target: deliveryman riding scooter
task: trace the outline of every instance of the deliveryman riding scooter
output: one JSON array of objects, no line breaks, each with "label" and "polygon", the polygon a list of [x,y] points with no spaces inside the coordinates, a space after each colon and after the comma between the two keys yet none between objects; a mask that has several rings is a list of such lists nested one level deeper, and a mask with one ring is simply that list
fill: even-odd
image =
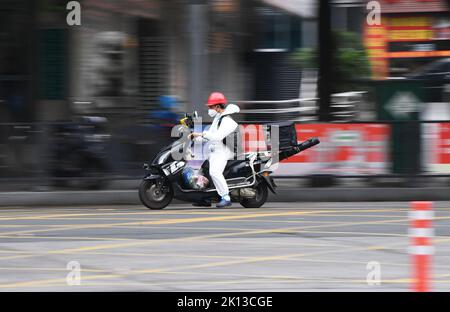
[{"label": "deliveryman riding scooter", "polygon": [[[194,111],[192,115],[186,114],[180,121],[180,126],[175,127],[173,133],[178,139],[161,150],[150,162],[143,165],[146,172],[139,189],[139,198],[144,205],[151,209],[162,209],[171,203],[174,198],[199,205],[209,205],[213,202],[219,202],[218,207],[230,206],[230,202],[237,202],[245,208],[260,208],[267,200],[269,191],[275,194],[276,185],[271,175],[279,162],[314,146],[320,142],[316,137],[298,143],[294,121],[263,125],[267,149],[253,151],[241,152],[242,137],[237,124],[230,115],[237,113],[239,109],[236,105],[230,104],[226,105],[226,98],[221,94],[213,93],[208,101],[209,113],[214,119],[210,129],[201,133],[193,132],[195,120],[199,120],[198,114]],[[211,147],[208,159],[203,161],[199,169],[194,169],[189,163],[194,155],[191,147],[194,141],[209,142]]]},{"label": "deliveryman riding scooter", "polygon": [[[201,133],[192,132],[191,136],[195,138],[198,137],[204,138],[210,142],[209,169],[209,173],[221,199],[219,203],[215,207],[225,207],[231,205],[231,200],[229,194],[229,189],[225,178],[223,174],[227,161],[233,159],[239,151],[235,150],[234,146],[226,146],[228,136],[233,135],[238,128],[238,124],[233,119],[231,115],[240,112],[239,106],[232,104],[227,104],[227,100],[223,94],[218,92],[214,92],[209,96],[207,104],[209,116],[214,118],[212,123],[209,129]],[[194,205],[201,206],[210,206],[211,202],[202,202]]]}]

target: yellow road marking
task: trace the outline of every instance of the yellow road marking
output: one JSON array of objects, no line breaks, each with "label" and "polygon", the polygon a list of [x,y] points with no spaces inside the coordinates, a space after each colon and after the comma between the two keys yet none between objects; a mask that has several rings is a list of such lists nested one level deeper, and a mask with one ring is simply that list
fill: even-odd
[{"label": "yellow road marking", "polygon": [[[315,226],[299,227],[275,229],[269,229],[249,231],[242,232],[224,233],[196,236],[168,239],[161,239],[157,240],[122,243],[117,243],[101,245],[90,246],[59,250],[49,251],[48,254],[59,254],[72,253],[104,249],[125,248],[130,247],[141,246],[158,243],[182,241],[187,240],[195,240],[211,238],[225,237],[241,235],[246,235],[270,233],[280,233],[313,228],[317,228],[332,227],[353,225],[370,224],[376,224],[394,222],[403,221],[407,221],[407,219],[403,220],[372,221],[362,222],[347,222],[336,225],[329,225]],[[14,257],[2,257],[0,260],[10,259],[14,259]],[[212,219],[216,219],[219,217],[215,217]],[[238,217],[237,215],[232,217]],[[15,257],[21,257],[20,255]],[[445,217],[446,219],[450,217]]]},{"label": "yellow road marking", "polygon": [[22,235],[24,236],[16,235],[9,236],[7,235],[2,235],[4,236],[0,236],[0,238],[17,239],[45,239],[66,240],[91,240],[118,241],[136,241],[137,239],[132,238],[128,238],[106,237],[90,237],[78,236],[80,237],[70,236],[65,237],[63,236],[38,236],[32,235],[34,236]]},{"label": "yellow road marking", "polygon": [[[249,263],[263,261],[267,261],[283,259],[289,259],[295,255],[300,256],[307,256],[312,254],[293,254],[281,256],[258,257],[251,259],[245,259],[245,263]],[[221,266],[225,265],[236,264],[236,261],[221,261],[221,262],[201,264],[197,265],[193,268],[199,268]],[[372,222],[351,222],[341,223],[340,226],[345,225],[370,224],[382,223],[386,223],[386,221],[378,221]],[[246,235],[249,233],[227,233],[225,234],[216,234],[220,237],[232,236],[239,235]],[[372,246],[363,248],[363,250],[371,250],[386,249],[386,247],[380,246]],[[261,231],[268,233],[277,231],[277,229],[271,229],[267,230],[257,230],[255,231],[261,233]],[[201,239],[205,237],[190,237],[185,239]],[[148,269],[143,271],[144,273],[147,272],[152,273],[155,271],[151,269],[149,271]],[[280,233],[281,232],[290,230],[287,228],[279,229]],[[397,222],[400,220],[387,220],[388,223],[393,221]],[[176,241],[181,239],[167,239],[170,241]],[[210,218],[191,218],[194,219],[212,219]],[[442,217],[438,219],[446,219],[450,218],[450,217]],[[326,226],[312,226],[315,227],[328,227]],[[447,239],[437,241],[448,241],[448,237]],[[99,275],[102,279],[105,275]],[[117,275],[106,275],[109,276],[119,276]],[[333,252],[342,252],[341,250]],[[229,216],[232,217],[238,217],[236,216]],[[90,246],[93,247],[99,247],[97,246]],[[330,226],[336,226],[335,224]],[[143,243],[149,243],[148,241]],[[391,246],[387,248],[393,248]],[[349,252],[346,249],[345,252]],[[326,253],[330,253],[328,250]],[[142,273],[142,271],[136,271]],[[198,221],[201,222],[206,222],[204,221]],[[307,228],[312,228],[310,227],[304,227]],[[163,240],[158,240],[159,242]]]},{"label": "yellow road marking", "polygon": [[[332,251],[323,251],[308,253],[297,253],[284,255],[255,257],[249,257],[245,259],[239,260],[224,261],[201,264],[173,267],[153,269],[135,270],[131,270],[125,275],[156,273],[170,271],[185,270],[189,270],[203,268],[207,268],[240,264],[256,263],[259,262],[280,260],[315,255],[320,255],[338,253],[355,251],[384,249],[387,247],[379,246],[370,246],[368,247],[357,247],[345,249],[341,249]],[[41,280],[26,282],[26,286],[35,285],[40,285],[53,282],[54,278],[50,280]],[[100,275],[90,276],[90,279],[97,279],[117,277],[117,273],[116,275]],[[24,287],[22,282],[18,284],[9,284],[5,287]],[[400,244],[395,244],[390,247],[397,246]],[[1,284],[0,287],[3,287]]]},{"label": "yellow road marking", "polygon": [[[229,233],[212,234],[208,235],[200,236],[190,239],[200,239],[231,236],[242,235],[260,234],[267,233],[288,232],[298,230],[298,228],[282,228],[280,229],[273,229],[255,230],[243,232]],[[127,247],[143,245],[150,243],[145,241],[143,242],[138,242],[126,244],[114,244],[104,245],[90,246],[71,249],[62,250],[58,250],[50,253],[68,253],[79,252],[89,250],[105,249]],[[327,225],[311,226],[301,227],[300,230],[303,230],[312,228],[316,228],[331,227],[352,225],[369,224],[377,224],[402,221],[408,221],[408,219],[403,220],[397,220],[357,222],[351,222],[341,223],[337,225]],[[168,241],[179,240],[177,239],[168,239]],[[190,240],[188,236],[185,240]],[[163,241],[167,239],[165,239],[157,241]]]},{"label": "yellow road marking", "polygon": [[[246,259],[240,260],[224,261],[202,264],[183,266],[154,269],[135,270],[128,272],[125,276],[136,274],[143,274],[167,272],[168,271],[189,270],[203,268],[208,268],[220,266],[226,266],[231,265],[252,263],[266,261],[270,261],[315,255],[320,255],[354,251],[363,250],[373,250],[391,248],[400,244],[394,244],[387,247],[385,246],[374,246],[350,248],[345,250],[323,251],[303,254],[299,253],[277,256],[251,257]],[[56,281],[61,281],[61,279],[47,279],[43,280],[40,280],[0,285],[0,288],[29,287],[28,286],[44,285]],[[82,279],[84,280],[116,278],[124,275],[112,274],[105,274],[103,275],[96,275],[85,277]],[[450,239],[440,239],[440,241],[449,241]]]},{"label": "yellow road marking", "polygon": [[[212,276],[245,277],[245,279],[226,281],[213,281],[219,283],[225,282],[228,283],[252,283],[256,282],[261,283],[261,279],[282,280],[287,283],[309,282],[332,283],[359,283],[366,284],[366,280],[335,278],[331,279],[323,278],[306,277],[278,275],[256,275],[231,273],[197,272],[188,272],[179,271],[175,272],[161,272],[161,274],[203,275]],[[81,286],[111,286],[115,285],[120,286],[125,286],[130,285],[130,282],[126,282],[88,283],[83,282]],[[395,278],[381,280],[383,284],[402,283],[411,283],[413,280],[409,278]],[[67,286],[63,279],[58,279],[59,284],[48,284],[42,285],[38,284],[32,285],[28,285],[28,287],[44,287]],[[178,281],[168,281],[170,282],[148,283],[145,282],[133,284],[133,285],[144,286],[159,285],[176,284]],[[184,280],[183,283],[190,283],[209,284],[211,281],[192,281]],[[450,274],[435,274],[432,278],[441,278],[450,276]],[[450,283],[450,280],[434,280],[433,283]],[[54,270],[47,268],[43,268],[43,270]],[[386,265],[388,263],[382,263]]]},{"label": "yellow road marking", "polygon": [[[382,291],[377,285],[378,289],[368,285],[366,280],[352,279],[319,279],[299,278],[294,280],[288,279],[278,279],[277,283],[295,284],[316,283],[324,283],[333,284],[337,283],[342,284],[363,284],[369,288]],[[139,286],[143,287],[156,286],[178,286],[177,282],[172,281],[170,282],[166,282],[148,283],[144,282],[140,283],[121,282],[89,283],[82,283],[82,285],[76,287],[96,287],[119,286]],[[240,280],[204,281],[183,281],[183,284],[203,285],[207,285],[250,284],[257,284],[262,283],[260,279],[244,279]],[[390,279],[382,280],[382,284],[407,284],[411,283],[411,279],[407,278],[402,278],[398,279]],[[60,279],[59,283],[44,285],[24,286],[27,287],[70,287]],[[263,284],[259,286],[263,288],[274,288],[267,284]],[[450,283],[450,280],[446,281],[439,281],[439,283]],[[72,290],[74,286],[70,286]]]},{"label": "yellow road marking", "polygon": [[[231,210],[222,210],[218,211],[215,209],[211,211],[199,209],[200,210],[189,210],[169,210],[161,211],[123,212],[100,213],[94,212],[73,213],[69,214],[65,213],[52,214],[48,215],[35,215],[23,214],[16,216],[0,217],[0,221],[19,220],[36,220],[58,218],[69,218],[83,216],[103,216],[134,215],[159,216],[172,215],[178,215],[203,214],[207,215],[214,214],[224,215],[240,213],[248,213],[248,210],[242,209],[238,211],[230,209]],[[331,213],[336,212],[397,212],[401,210],[397,209],[354,209],[350,210],[343,208],[339,208],[331,210],[325,210]],[[286,210],[291,211],[294,209],[298,212],[298,208],[287,208],[285,209],[281,208],[271,209],[278,214],[280,210]],[[33,211],[30,213],[38,213],[38,211]],[[318,211],[316,210],[308,210],[311,211]],[[271,211],[266,209],[265,211]],[[405,211],[409,211],[406,208]],[[342,215],[339,214],[335,216]]]},{"label": "yellow road marking", "polygon": [[307,214],[312,212],[282,212],[280,213],[265,213],[243,214],[227,216],[208,217],[186,218],[169,219],[146,221],[129,222],[121,223],[117,223],[95,224],[72,225],[54,229],[44,230],[32,230],[26,231],[8,232],[0,233],[0,235],[7,235],[29,233],[45,232],[46,231],[82,229],[91,228],[105,228],[115,226],[143,225],[150,225],[179,224],[184,223],[207,222],[242,219],[255,218],[278,216],[303,215]]},{"label": "yellow road marking", "polygon": [[[244,259],[238,260],[222,261],[209,263],[189,265],[154,269],[149,269],[131,270],[125,274],[120,275],[116,274],[93,275],[91,276],[83,277],[83,280],[103,279],[114,278],[139,274],[151,274],[170,271],[189,270],[222,266],[226,266],[240,264],[245,264],[278,260],[287,259],[297,257],[325,254],[339,253],[344,251],[342,249],[335,251],[325,251],[309,253],[298,253],[283,255],[272,256],[250,257]],[[0,284],[0,288],[11,288],[43,285],[57,281],[61,281],[61,279],[42,279],[44,280],[39,280],[7,284]],[[361,250],[369,250],[375,246],[371,246],[369,247],[358,247],[345,250],[345,252]]]},{"label": "yellow road marking", "polygon": [[153,213],[148,211],[146,212],[125,212],[103,213],[75,213],[69,214],[65,213],[45,215],[22,215],[16,216],[0,217],[0,221],[21,220],[33,220],[52,219],[56,218],[71,219],[72,217],[89,216],[91,217],[96,216],[100,217],[105,216],[130,215],[144,215],[148,216],[163,215],[174,215],[172,214],[178,215],[178,214],[182,215],[187,214],[185,215],[196,214],[208,214],[210,213],[198,212],[195,213],[191,212],[183,212]]},{"label": "yellow road marking", "polygon": [[[62,226],[59,228],[36,230],[32,230],[0,233],[0,235],[7,235],[31,233],[37,233],[53,231],[58,231],[93,228],[105,228],[121,226],[138,225],[178,224],[184,223],[207,222],[220,221],[235,220],[253,218],[277,216],[307,215],[312,214],[318,214],[322,213],[325,214],[329,212],[338,212],[340,211],[328,210],[319,211],[316,210],[312,211],[304,211],[269,213],[241,214],[228,216],[212,217],[188,218],[167,219],[148,221],[143,221],[119,223],[93,224]],[[370,212],[374,210],[366,210]]]}]

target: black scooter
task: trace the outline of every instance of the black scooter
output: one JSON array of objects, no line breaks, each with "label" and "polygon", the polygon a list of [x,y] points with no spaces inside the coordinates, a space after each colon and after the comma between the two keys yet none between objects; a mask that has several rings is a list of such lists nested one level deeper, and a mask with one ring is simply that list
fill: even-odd
[{"label": "black scooter", "polygon": [[53,129],[50,153],[49,172],[50,170],[52,184],[55,186],[74,186],[89,189],[99,189],[106,186],[107,181],[106,176],[110,169],[107,163],[107,152],[106,147],[110,137],[105,128],[106,118],[100,117],[82,116],[74,120],[74,122],[57,124]]},{"label": "black scooter", "polygon": [[[139,196],[141,201],[146,207],[156,210],[165,208],[174,198],[192,203],[207,202],[217,202],[219,197],[212,182],[203,190],[199,190],[187,188],[184,182],[182,173],[188,162],[184,159],[178,160],[174,159],[174,152],[182,154],[189,150],[185,147],[191,142],[186,136],[180,133],[180,139],[176,141],[159,152],[150,164],[145,163],[143,167],[147,172],[139,188]],[[230,190],[230,197],[233,202],[239,202],[244,208],[259,208],[267,201],[269,189],[274,195],[276,186],[270,174],[273,163],[273,151],[267,151],[246,153],[234,160],[229,160],[223,172]],[[295,143],[288,148],[277,151],[280,161],[320,143],[319,139],[312,138],[299,144]],[[185,126],[184,130],[192,132],[194,119],[197,115],[195,111],[191,116],[186,114],[182,121]],[[208,171],[209,163],[207,159],[201,166],[203,174],[211,181]]]}]

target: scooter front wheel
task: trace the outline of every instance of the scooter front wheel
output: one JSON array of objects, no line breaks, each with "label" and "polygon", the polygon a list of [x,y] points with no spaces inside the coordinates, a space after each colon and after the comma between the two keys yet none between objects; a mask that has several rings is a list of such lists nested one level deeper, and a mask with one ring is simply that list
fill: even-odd
[{"label": "scooter front wheel", "polygon": [[172,201],[173,197],[173,190],[169,184],[165,181],[159,185],[156,180],[145,180],[140,184],[139,191],[139,197],[142,203],[148,208],[154,210],[159,210],[164,208]]}]

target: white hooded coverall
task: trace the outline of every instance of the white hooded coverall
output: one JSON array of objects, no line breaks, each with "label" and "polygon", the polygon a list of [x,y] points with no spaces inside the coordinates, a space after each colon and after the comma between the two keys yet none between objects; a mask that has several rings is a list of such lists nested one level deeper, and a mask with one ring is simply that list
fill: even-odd
[{"label": "white hooded coverall", "polygon": [[[224,112],[215,116],[209,129],[203,132],[203,138],[204,138],[210,141],[210,153],[208,158],[209,160],[209,172],[218,193],[221,198],[229,193],[229,188],[223,174],[225,168],[228,160],[233,159],[234,153],[223,143],[223,139],[235,131],[238,125],[231,117],[223,117],[229,115],[240,112],[240,110],[238,106],[234,104],[228,104],[225,109]],[[223,118],[219,128],[218,124],[221,117]]]}]

